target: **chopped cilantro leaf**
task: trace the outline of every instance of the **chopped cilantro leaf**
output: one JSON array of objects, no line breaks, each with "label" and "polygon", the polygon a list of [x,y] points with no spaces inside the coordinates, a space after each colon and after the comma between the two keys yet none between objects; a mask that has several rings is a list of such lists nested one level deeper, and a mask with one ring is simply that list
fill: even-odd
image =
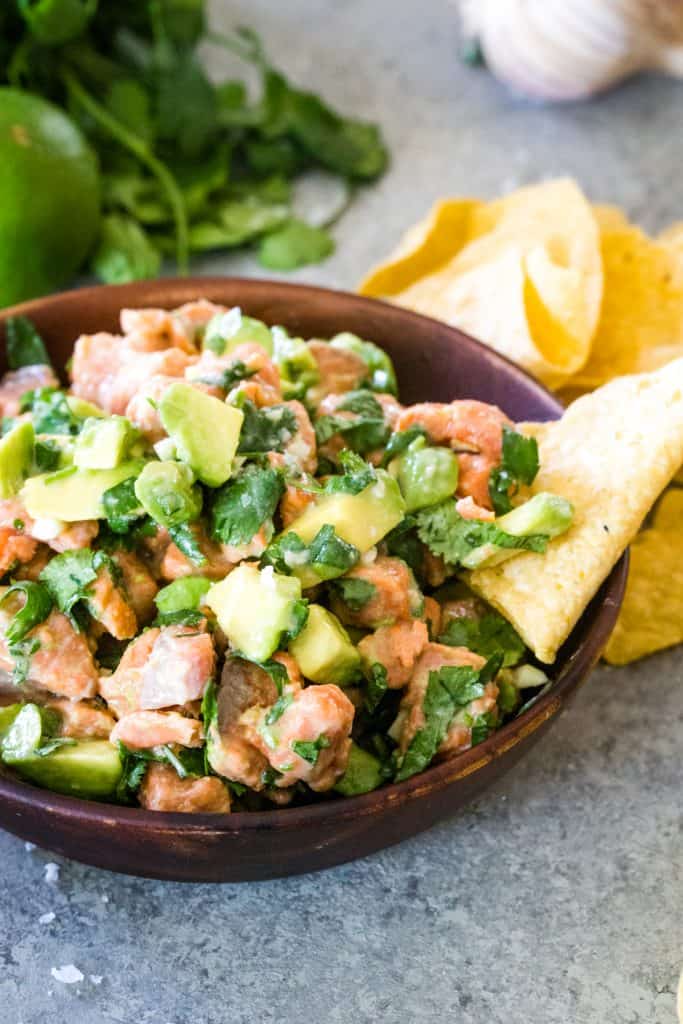
[{"label": "chopped cilantro leaf", "polygon": [[501,464],[491,472],[489,482],[489,494],[496,514],[501,515],[511,510],[512,506],[510,498],[517,493],[520,484],[530,485],[536,477],[539,467],[538,445],[535,438],[525,436],[504,425],[503,430],[502,455]]},{"label": "chopped cilantro leaf", "polygon": [[244,380],[252,377],[257,371],[254,369],[248,369],[242,360],[237,360],[220,372],[215,374],[211,374],[197,378],[201,382],[213,387],[217,387],[224,391],[228,392],[237,384]]},{"label": "chopped cilantro leaf", "polygon": [[374,714],[385,695],[388,689],[387,672],[385,666],[379,663],[374,663],[370,668],[365,703],[366,708],[369,714]]},{"label": "chopped cilantro leaf", "polygon": [[320,734],[315,741],[294,740],[291,744],[291,750],[312,765],[316,765],[320,750],[330,747],[330,741],[324,734]]},{"label": "chopped cilantro leaf", "polygon": [[40,473],[53,471],[58,465],[60,458],[61,450],[59,446],[54,440],[44,439],[36,439],[34,449],[34,461],[36,469]]},{"label": "chopped cilantro leaf", "polygon": [[40,583],[31,581],[20,581],[15,583],[6,590],[0,601],[2,605],[12,594],[23,594],[24,602],[21,608],[14,614],[10,623],[5,632],[5,638],[10,648],[20,643],[33,628],[45,620],[51,612],[53,603],[52,597],[48,589]]},{"label": "chopped cilantro leaf", "polygon": [[10,369],[15,370],[27,366],[42,364],[50,365],[50,360],[43,341],[31,320],[24,316],[14,316],[7,319],[5,326],[7,361]]},{"label": "chopped cilantro leaf", "polygon": [[451,566],[458,566],[471,551],[485,544],[493,544],[501,548],[545,552],[549,538],[542,534],[523,536],[514,536],[503,531],[494,522],[466,519],[457,512],[454,501],[448,499],[442,503],[423,509],[416,513],[417,532],[420,539],[435,555],[442,556]]},{"label": "chopped cilantro leaf", "polygon": [[361,454],[365,454],[378,448],[386,443],[390,430],[385,421],[382,406],[371,392],[364,390],[348,392],[338,407],[338,412],[348,412],[354,414],[352,418],[334,414],[319,417],[315,424],[316,437],[319,444],[323,444],[336,434],[341,434],[349,448]]},{"label": "chopped cilantro leaf", "polygon": [[376,480],[377,476],[373,467],[358,454],[345,448],[338,456],[338,460],[343,470],[343,474],[330,476],[325,482],[323,490],[325,494],[345,493],[358,494]]},{"label": "chopped cilantro leaf", "polygon": [[497,612],[491,611],[486,613],[480,618],[472,618],[464,617],[450,620],[445,631],[439,638],[440,643],[456,647],[462,646],[487,658],[500,653],[503,657],[503,667],[509,667],[518,664],[524,654],[526,649],[523,641],[512,625]]},{"label": "chopped cilantro leaf", "polygon": [[248,465],[235,479],[225,484],[215,492],[212,509],[212,533],[214,538],[222,543],[236,546],[250,542],[262,525],[273,517],[285,487],[281,475],[276,469]]},{"label": "chopped cilantro leaf", "polygon": [[238,454],[253,454],[271,451],[283,451],[286,444],[297,431],[296,418],[292,410],[285,405],[276,405],[258,409],[253,402],[246,400],[241,408],[245,418],[241,429]]},{"label": "chopped cilantro leaf", "polygon": [[382,460],[382,466],[386,467],[392,459],[396,458],[401,454],[419,437],[427,437],[426,429],[418,425],[414,425],[403,431],[393,433],[387,442]]},{"label": "chopped cilantro leaf", "polygon": [[331,584],[341,600],[353,611],[359,611],[375,596],[377,587],[369,581],[359,578],[351,578],[342,577]]},{"label": "chopped cilantro leaf", "polygon": [[20,412],[28,411],[32,413],[34,427],[36,434],[77,435],[83,422],[74,415],[68,405],[65,392],[55,388],[45,387],[25,392],[20,401]]},{"label": "chopped cilantro leaf", "polygon": [[402,781],[423,770],[429,765],[447,734],[455,714],[474,700],[483,696],[485,683],[499,670],[501,661],[499,657],[490,660],[480,671],[468,666],[445,666],[429,673],[429,679],[422,706],[424,724],[414,734],[405,753],[398,761],[398,768],[394,781]]},{"label": "chopped cilantro leaf", "polygon": [[130,477],[104,492],[102,501],[105,514],[109,528],[115,533],[124,534],[143,516],[144,512],[135,494],[135,477]]},{"label": "chopped cilantro leaf", "polygon": [[196,536],[188,523],[184,523],[169,528],[169,533],[173,541],[184,556],[185,555],[195,565],[200,566],[204,565],[207,561]]}]

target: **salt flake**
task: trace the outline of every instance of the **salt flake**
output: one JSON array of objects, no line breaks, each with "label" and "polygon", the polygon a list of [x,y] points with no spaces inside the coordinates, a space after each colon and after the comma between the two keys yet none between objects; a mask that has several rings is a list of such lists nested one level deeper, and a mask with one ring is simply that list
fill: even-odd
[{"label": "salt flake", "polygon": [[57,863],[49,862],[44,867],[45,877],[44,879],[47,884],[55,884],[59,881],[60,867]]},{"label": "salt flake", "polygon": [[39,923],[44,925],[49,924],[55,920],[56,916],[54,912],[50,911],[45,913],[39,917]]},{"label": "salt flake", "polygon": [[84,980],[84,975],[75,965],[70,964],[59,967],[52,967],[50,972],[52,977],[59,982],[65,984],[73,984],[78,983]]}]

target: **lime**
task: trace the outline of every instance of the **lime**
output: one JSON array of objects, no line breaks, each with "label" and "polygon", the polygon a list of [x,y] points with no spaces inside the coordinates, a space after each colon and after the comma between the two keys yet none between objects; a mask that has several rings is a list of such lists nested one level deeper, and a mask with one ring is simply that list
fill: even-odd
[{"label": "lime", "polygon": [[77,126],[55,106],[32,94],[9,88],[0,88],[0,308],[52,291],[68,279],[80,266],[95,240],[99,225],[99,176],[96,158]]}]

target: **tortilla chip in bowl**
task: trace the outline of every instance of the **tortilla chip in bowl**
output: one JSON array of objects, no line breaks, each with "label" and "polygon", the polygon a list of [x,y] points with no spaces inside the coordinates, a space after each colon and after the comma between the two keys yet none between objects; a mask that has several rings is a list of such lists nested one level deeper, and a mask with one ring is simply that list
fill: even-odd
[{"label": "tortilla chip in bowl", "polygon": [[576,517],[568,532],[554,541],[543,555],[528,552],[493,568],[472,572],[468,580],[472,588],[510,620],[539,660],[551,664],[588,603],[619,558],[637,534],[647,513],[683,462],[683,358],[660,370],[652,373],[619,378],[574,402],[559,421],[522,425],[521,430],[538,438],[541,468],[532,487],[534,492],[550,491],[561,494],[573,503]]}]

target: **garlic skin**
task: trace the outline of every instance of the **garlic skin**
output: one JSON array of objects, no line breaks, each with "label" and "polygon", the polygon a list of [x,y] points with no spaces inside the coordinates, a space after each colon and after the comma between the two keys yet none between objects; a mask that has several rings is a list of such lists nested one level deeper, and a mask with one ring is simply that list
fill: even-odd
[{"label": "garlic skin", "polygon": [[657,70],[683,78],[683,0],[459,0],[465,33],[478,39],[488,67],[495,76],[514,90],[530,98],[543,101],[567,101],[585,98],[604,91],[642,70]]}]

